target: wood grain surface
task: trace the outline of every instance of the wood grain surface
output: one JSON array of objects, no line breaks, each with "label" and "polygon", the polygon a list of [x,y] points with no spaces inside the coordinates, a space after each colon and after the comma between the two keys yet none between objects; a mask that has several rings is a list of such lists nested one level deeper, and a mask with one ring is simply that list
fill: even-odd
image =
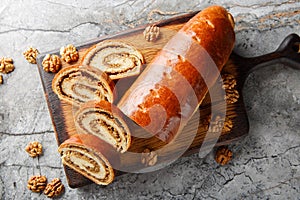
[{"label": "wood grain surface", "polygon": [[[183,157],[198,152],[200,148],[203,150],[213,145],[217,146],[229,144],[240,139],[248,133],[249,127],[247,116],[244,105],[242,93],[242,87],[250,71],[256,66],[262,63],[273,61],[286,56],[275,51],[275,53],[257,58],[244,58],[233,53],[221,74],[230,74],[234,75],[237,81],[237,87],[240,97],[237,102],[226,106],[226,118],[232,121],[233,125],[232,130],[228,132],[222,131],[221,135],[209,135],[207,128],[207,121],[210,117],[212,105],[223,113],[223,105],[224,101],[223,96],[214,98],[213,103],[208,93],[199,108],[200,114],[200,119],[196,116],[191,119],[188,124],[177,138],[178,141],[169,147],[167,151],[160,151],[159,159],[168,162],[170,157],[178,152],[184,151]],[[143,32],[146,25],[114,35],[95,39],[82,44],[76,45],[81,59],[87,49],[100,41],[108,39],[122,41],[131,44],[141,51],[144,56],[147,64],[149,63],[168,41],[182,26],[186,22],[198,12],[195,12],[155,23],[160,27],[160,36],[156,42],[148,42],[144,39]],[[54,74],[48,73],[44,71],[41,64],[45,54],[39,56],[38,61],[38,66],[55,133],[58,145],[59,145],[73,134],[77,134],[73,120],[73,115],[76,110],[73,106],[59,100],[52,90],[51,85]],[[166,144],[154,137],[144,138],[133,137],[132,145],[129,150],[131,152],[141,152],[146,148],[157,150],[162,149]],[[65,170],[69,185],[74,188],[83,186],[91,183],[89,180],[65,166]],[[134,80],[134,77],[121,84],[116,83],[119,98],[114,102],[116,105],[119,99]],[[140,165],[140,159],[127,157],[125,156],[121,164],[135,167]],[[141,134],[145,134],[142,128],[134,125],[130,127],[135,136]],[[191,143],[187,150],[185,139],[192,137]],[[215,86],[209,91],[218,92],[221,88]],[[55,54],[59,55],[59,50],[55,50],[47,53]],[[71,65],[63,62],[63,68]],[[123,174],[124,172],[117,171],[117,175]],[[205,145],[202,144],[206,138]],[[78,62],[72,65],[78,65]],[[196,136],[192,135],[197,132]],[[217,141],[216,145],[213,141]],[[286,41],[285,46],[288,46]],[[293,36],[294,39],[298,37]]]}]

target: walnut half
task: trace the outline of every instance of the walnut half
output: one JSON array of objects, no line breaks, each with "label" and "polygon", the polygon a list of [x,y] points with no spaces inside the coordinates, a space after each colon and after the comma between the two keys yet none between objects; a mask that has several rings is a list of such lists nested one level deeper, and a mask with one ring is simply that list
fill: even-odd
[{"label": "walnut half", "polygon": [[53,55],[47,54],[44,58],[42,62],[43,69],[47,72],[50,72],[55,73],[59,71],[61,67],[61,62],[59,56],[55,55]]},{"label": "walnut half", "polygon": [[216,162],[222,165],[226,165],[232,158],[233,154],[232,151],[229,150],[227,146],[221,146],[221,148],[220,146],[216,152],[216,154],[215,158]]},{"label": "walnut half", "polygon": [[226,116],[225,119],[218,115],[213,115],[211,118],[211,115],[207,115],[209,116],[204,120],[203,124],[205,125],[206,129],[209,133],[221,133],[222,131],[226,133],[227,133],[231,131],[233,127],[233,123],[231,119],[230,118]]},{"label": "walnut half", "polygon": [[13,59],[11,58],[2,57],[1,59],[0,57],[0,73],[4,73],[7,74],[13,71],[14,70]]},{"label": "walnut half", "polygon": [[230,74],[226,74],[222,76],[223,82],[222,88],[225,89],[225,93],[226,93],[224,98],[228,104],[232,104],[238,101],[239,97],[240,97],[239,94],[238,90],[236,88],[237,82],[234,76]]},{"label": "walnut half", "polygon": [[24,53],[23,51],[23,54],[26,60],[30,63],[35,64],[37,63],[36,58],[39,53],[37,49],[32,47],[28,48]]},{"label": "walnut half", "polygon": [[0,84],[3,84],[3,77],[4,76],[0,75]]},{"label": "walnut half", "polygon": [[42,149],[42,144],[38,143],[40,142],[35,141],[30,143],[26,146],[26,148],[25,149],[28,154],[32,157],[33,157],[33,158],[38,156],[42,154],[43,150]]},{"label": "walnut half", "polygon": [[142,152],[141,156],[141,160],[142,164],[144,164],[146,166],[152,166],[156,164],[157,162],[158,156],[156,152],[154,151],[149,150],[151,149],[146,149]]},{"label": "walnut half", "polygon": [[152,25],[147,27],[146,27],[143,33],[145,38],[148,42],[153,42],[158,39],[160,32],[159,27],[155,26],[157,25]]},{"label": "walnut half", "polygon": [[64,186],[59,178],[57,178],[53,179],[50,183],[48,183],[44,191],[44,194],[48,196],[46,197],[52,198],[56,197],[60,195],[61,195],[64,190]]},{"label": "walnut half", "polygon": [[79,59],[79,54],[76,49],[76,47],[71,44],[70,44],[65,47],[61,47],[60,52],[61,57],[64,61],[68,63],[75,62]]},{"label": "walnut half", "polygon": [[38,192],[36,193],[42,192],[45,188],[47,184],[47,178],[45,176],[37,175],[36,176],[32,176],[28,181],[27,186],[28,189],[34,192]]}]

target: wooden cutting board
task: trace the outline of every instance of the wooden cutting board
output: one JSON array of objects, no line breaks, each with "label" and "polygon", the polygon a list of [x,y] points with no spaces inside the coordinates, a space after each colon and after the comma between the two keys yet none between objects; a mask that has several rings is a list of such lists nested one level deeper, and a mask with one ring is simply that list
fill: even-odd
[{"label": "wooden cutting board", "polygon": [[[223,96],[212,98],[207,94],[199,109],[200,113],[200,117],[193,117],[189,122],[180,135],[177,142],[166,151],[162,151],[157,159],[169,161],[170,155],[180,151],[185,153],[182,156],[190,155],[199,152],[199,149],[204,150],[214,146],[227,145],[242,138],[248,133],[249,127],[247,115],[243,101],[242,90],[245,81],[249,73],[257,67],[266,66],[270,63],[275,62],[286,62],[289,66],[300,69],[300,57],[297,51],[300,40],[298,35],[292,34],[287,37],[276,51],[272,53],[254,58],[245,58],[233,53],[221,73],[222,75],[229,74],[233,75],[237,82],[236,90],[239,94],[238,102],[226,105],[226,120],[231,121],[233,126],[230,131],[224,129],[220,134],[212,134],[208,129],[208,121],[211,117],[212,107],[214,111],[224,112],[224,101]],[[96,39],[76,46],[81,58],[87,49],[93,45],[105,39],[124,41],[135,46],[144,56],[147,64],[149,63],[168,41],[183,25],[186,22],[198,12],[194,12],[155,23],[160,29],[160,36],[156,42],[148,42],[144,39],[143,32],[148,25],[146,25],[117,34]],[[59,145],[73,134],[76,134],[72,118],[74,111],[72,106],[60,100],[53,92],[51,86],[52,80],[55,74],[45,72],[42,67],[42,61],[46,53],[39,55],[37,63],[54,129],[58,145]],[[146,139],[140,138],[134,138],[129,152],[141,152],[146,148],[156,150],[162,148],[166,145],[154,137]],[[92,183],[88,179],[76,172],[65,166],[65,171],[68,181],[70,187],[75,188],[83,186]],[[141,163],[140,159],[126,159],[122,161],[127,165]],[[117,89],[121,95],[130,86],[130,82],[126,85],[118,86]],[[210,92],[217,92],[221,89],[219,85],[211,87]],[[131,132],[137,134],[143,129],[136,127]],[[192,138],[190,145],[186,147],[185,138]],[[59,50],[55,50],[47,53],[59,55]],[[63,62],[62,67],[71,66]],[[124,173],[119,171],[116,175],[120,175]],[[80,63],[73,63],[74,66]],[[196,132],[196,136],[192,135]]]}]

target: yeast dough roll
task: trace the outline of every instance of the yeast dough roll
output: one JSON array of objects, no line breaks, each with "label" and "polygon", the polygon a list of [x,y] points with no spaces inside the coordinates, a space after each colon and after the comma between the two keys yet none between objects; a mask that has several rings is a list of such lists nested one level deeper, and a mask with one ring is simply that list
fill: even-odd
[{"label": "yeast dough roll", "polygon": [[113,103],[114,97],[114,84],[112,80],[103,72],[93,67],[87,66],[71,66],[65,68],[61,70],[57,73],[52,81],[52,87],[53,91],[57,94],[60,99],[64,101],[79,107],[86,102],[92,101],[93,100],[98,101],[105,100]]},{"label": "yeast dough roll", "polygon": [[184,25],[179,31],[166,45],[146,68],[121,99],[118,104],[121,111],[142,127],[165,142],[170,142],[184,126],[198,108],[201,102],[205,96],[210,86],[213,85],[219,76],[219,72],[225,64],[231,53],[235,42],[234,23],[233,18],[223,7],[217,6],[212,6],[205,9],[199,13]]},{"label": "yeast dough roll", "polygon": [[75,134],[65,141],[59,146],[58,150],[61,155],[61,157],[63,164],[68,166],[77,172],[88,178],[94,182],[100,185],[107,185],[111,183],[114,179],[114,171],[113,167],[119,166],[120,162],[119,158],[118,153],[115,149],[105,142],[101,140],[97,137],[93,135],[87,134]]}]

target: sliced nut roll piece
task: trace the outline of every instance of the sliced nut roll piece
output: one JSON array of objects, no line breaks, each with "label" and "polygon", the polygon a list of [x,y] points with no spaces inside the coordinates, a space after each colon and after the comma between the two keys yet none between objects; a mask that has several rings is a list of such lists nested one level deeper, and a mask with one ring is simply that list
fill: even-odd
[{"label": "sliced nut roll piece", "polygon": [[98,101],[104,100],[106,101],[113,102],[114,96],[113,91],[114,87],[113,83],[106,74],[98,69],[88,66],[78,66],[80,67],[74,66],[76,67],[67,67],[61,70],[54,78],[52,82],[52,87],[53,91],[57,94],[59,98],[77,106],[79,106],[83,103],[93,100]]},{"label": "sliced nut roll piece", "polygon": [[114,177],[114,173],[113,166],[119,165],[120,161],[119,162],[118,152],[108,144],[97,137],[92,135],[86,134],[75,134],[65,141],[59,146],[58,150],[61,155],[62,163],[96,183],[102,185],[108,185],[113,181]]},{"label": "sliced nut roll piece", "polygon": [[140,73],[143,62],[144,64],[144,59],[141,53],[131,45],[118,41],[111,41],[110,40],[101,42],[87,50],[86,54],[84,55],[81,63],[84,65],[89,65],[98,68],[108,74],[111,79],[118,79],[137,75]]},{"label": "sliced nut roll piece", "polygon": [[75,123],[78,133],[85,133],[94,135],[98,137],[108,143],[114,147],[119,151],[123,153],[128,150],[131,142],[131,135],[128,127],[126,123],[123,119],[123,115],[117,107],[106,101],[97,102],[89,102],[83,105],[78,111],[75,115]]}]

